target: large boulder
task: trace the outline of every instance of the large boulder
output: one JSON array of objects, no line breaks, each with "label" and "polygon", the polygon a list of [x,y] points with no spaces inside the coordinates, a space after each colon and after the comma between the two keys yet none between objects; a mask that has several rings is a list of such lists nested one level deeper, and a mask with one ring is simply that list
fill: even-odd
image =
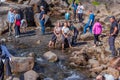
[{"label": "large boulder", "polygon": [[24,80],[37,80],[39,78],[39,74],[32,70],[29,70],[31,71],[26,71],[28,72],[24,73]]},{"label": "large boulder", "polygon": [[11,67],[13,72],[19,73],[17,72],[23,72],[28,71],[33,69],[34,65],[34,58],[32,57],[14,57],[12,61]]},{"label": "large boulder", "polygon": [[57,61],[58,59],[57,55],[54,53],[50,51],[47,52],[43,54],[45,55],[43,55],[48,61],[53,62]]}]

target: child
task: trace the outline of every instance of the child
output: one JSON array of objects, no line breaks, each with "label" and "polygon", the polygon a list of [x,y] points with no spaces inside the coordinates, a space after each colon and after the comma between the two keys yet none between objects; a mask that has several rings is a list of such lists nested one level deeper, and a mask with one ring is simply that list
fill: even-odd
[{"label": "child", "polygon": [[49,47],[54,47],[55,45],[56,39],[57,41],[58,36],[60,36],[62,31],[61,23],[59,22],[58,21],[55,27],[53,33],[54,31],[53,37],[52,35],[52,39],[49,43]]},{"label": "child", "polygon": [[97,42],[100,42],[99,37],[99,36],[102,32],[102,26],[100,22],[99,23],[99,19],[97,19],[94,25],[92,30],[94,35],[94,47],[98,46],[97,45]]},{"label": "child", "polygon": [[67,20],[64,24],[63,28],[62,29],[62,50],[64,50],[65,46],[65,41],[66,39],[68,43],[70,48],[71,48],[70,37],[70,31],[68,27],[68,23]]},{"label": "child", "polygon": [[70,20],[70,14],[68,10],[67,11],[65,14],[65,20]]},{"label": "child", "polygon": [[24,32],[26,32],[26,28],[28,25],[27,26],[27,21],[24,19],[22,19],[21,22],[20,28],[21,26],[22,32],[26,33]]}]

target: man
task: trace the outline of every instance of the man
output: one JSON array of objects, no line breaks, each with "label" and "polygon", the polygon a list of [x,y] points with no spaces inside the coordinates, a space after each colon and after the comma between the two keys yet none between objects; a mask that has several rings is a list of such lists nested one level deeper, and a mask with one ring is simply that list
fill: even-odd
[{"label": "man", "polygon": [[116,55],[115,44],[115,40],[118,34],[118,26],[117,21],[116,21],[114,16],[111,16],[109,20],[110,20],[111,24],[109,38],[109,43],[110,49],[112,53],[111,57],[115,57]]},{"label": "man", "polygon": [[73,17],[76,22],[76,12],[78,4],[75,2],[72,3],[73,12],[74,16]]},{"label": "man", "polygon": [[14,11],[13,13],[14,9],[12,8],[11,7],[8,13],[7,19],[9,24],[8,26],[9,30],[9,32],[8,36],[10,36],[12,34],[14,21]]},{"label": "man", "polygon": [[84,34],[85,34],[87,30],[88,26],[91,34],[92,32],[92,27],[94,23],[95,16],[93,12],[91,11],[87,12],[89,13],[89,18],[87,23],[84,27],[83,35]]},{"label": "man", "polygon": [[12,75],[11,68],[9,62],[10,61],[12,56],[8,51],[6,47],[7,46],[1,45],[0,46],[0,80],[5,80],[4,77],[4,66],[5,64],[6,75],[8,79],[9,80],[13,77],[11,77]]},{"label": "man", "polygon": [[40,19],[40,23],[42,34],[43,36],[45,33],[45,25],[44,27],[45,19],[45,13],[43,5],[42,7],[41,5],[40,10],[41,10],[39,18]]}]

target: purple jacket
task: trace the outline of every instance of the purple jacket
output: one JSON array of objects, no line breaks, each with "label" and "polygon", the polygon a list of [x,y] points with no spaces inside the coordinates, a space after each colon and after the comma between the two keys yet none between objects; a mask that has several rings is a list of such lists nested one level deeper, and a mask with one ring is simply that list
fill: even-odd
[{"label": "purple jacket", "polygon": [[93,34],[101,34],[102,32],[102,27],[101,23],[97,22],[96,22],[93,27],[92,32],[93,30]]}]

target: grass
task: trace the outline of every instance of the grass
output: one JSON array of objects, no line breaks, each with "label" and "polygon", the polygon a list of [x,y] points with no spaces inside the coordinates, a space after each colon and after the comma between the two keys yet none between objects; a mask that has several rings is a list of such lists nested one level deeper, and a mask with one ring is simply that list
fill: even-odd
[{"label": "grass", "polygon": [[100,3],[96,1],[94,1],[91,3],[95,6],[101,5],[100,4]]},{"label": "grass", "polygon": [[[80,1],[81,0],[76,0],[76,3],[79,3]],[[72,3],[73,0],[69,0],[69,3]]]}]

